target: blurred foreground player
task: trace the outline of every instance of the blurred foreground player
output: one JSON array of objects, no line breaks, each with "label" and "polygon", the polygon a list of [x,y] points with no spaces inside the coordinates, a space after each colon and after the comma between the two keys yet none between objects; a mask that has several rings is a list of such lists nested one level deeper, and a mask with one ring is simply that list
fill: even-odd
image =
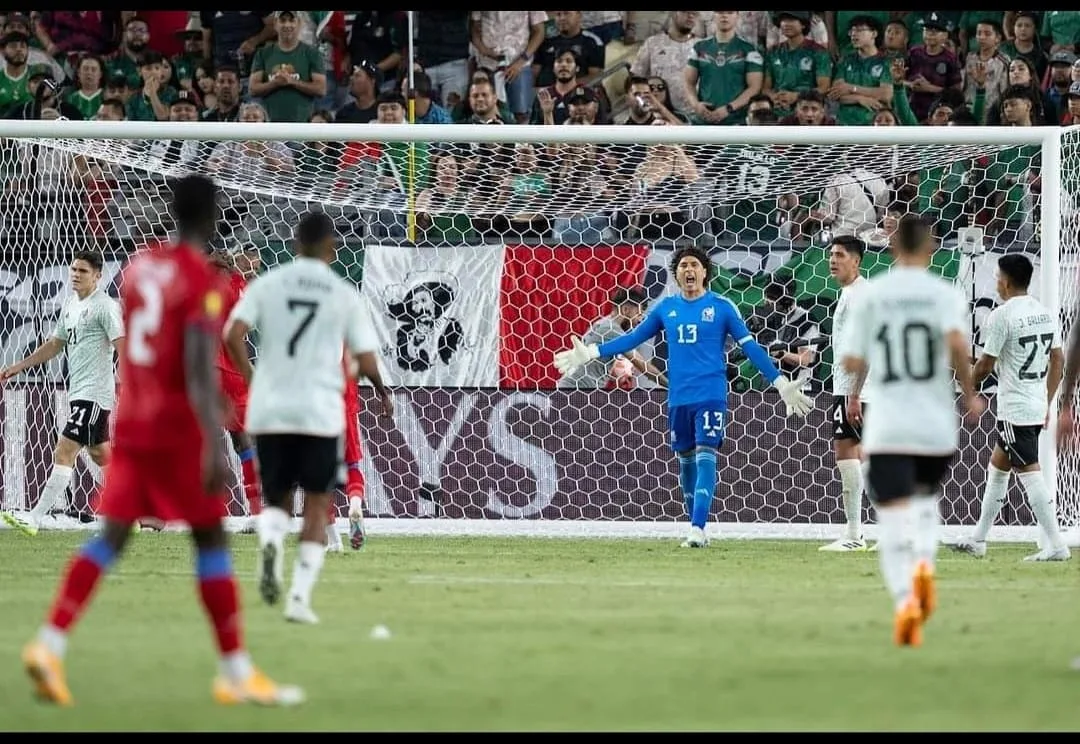
[{"label": "blurred foreground player", "polygon": [[[346,415],[343,395],[346,385],[342,356],[343,345],[354,360],[356,371],[368,378],[381,396],[386,414],[392,414],[392,399],[382,382],[375,353],[377,341],[364,312],[356,287],[338,276],[330,266],[336,254],[337,240],[333,223],[324,213],[309,213],[297,227],[296,259],[275,267],[252,282],[229,318],[224,337],[231,357],[252,388],[245,427],[255,438],[265,506],[259,520],[259,590],[265,602],[275,604],[282,594],[284,541],[291,527],[290,504],[296,487],[304,490],[304,513],[292,582],[287,595],[284,617],[291,622],[318,623],[310,604],[312,593],[325,557],[327,517],[332,490],[341,482],[342,449]],[[258,366],[253,369],[243,340],[252,329],[258,329]]]},{"label": "blurred foreground player", "polygon": [[[248,386],[230,358],[223,342],[218,355],[217,366],[220,374],[221,388],[229,404],[225,418],[225,427],[241,465],[242,486],[251,519],[242,531],[246,533],[255,532],[254,520],[261,511],[261,501],[256,464],[254,445],[244,429],[248,395]],[[211,253],[211,260],[220,270],[223,283],[223,317],[228,317],[246,288],[249,276],[254,276],[258,270],[259,260],[257,250],[241,251],[236,258],[220,252]]]},{"label": "blurred foreground player", "polygon": [[200,596],[215,633],[220,656],[220,674],[213,682],[213,696],[218,703],[296,704],[304,698],[299,688],[278,685],[256,669],[243,645],[241,608],[222,519],[226,512],[222,490],[227,466],[219,439],[222,419],[215,359],[218,350],[222,302],[215,273],[204,252],[214,230],[218,212],[214,182],[200,176],[189,176],[175,183],[171,207],[178,234],[176,245],[160,244],[137,255],[125,269],[121,299],[128,338],[121,361],[122,390],[116,414],[113,457],[109,465],[100,511],[104,524],[102,532],[84,545],[68,566],[46,623],[21,656],[39,697],[64,706],[73,704],[62,663],[69,635],[101,579],[124,550],[134,522],[145,516],[188,523],[197,550],[196,569]]},{"label": "blurred foreground player", "polygon": [[894,601],[894,641],[901,646],[921,645],[923,625],[936,607],[935,562],[940,526],[938,501],[942,483],[957,452],[959,423],[955,410],[954,375],[961,388],[963,405],[970,420],[976,420],[986,406],[974,390],[969,359],[969,340],[966,330],[970,323],[966,299],[954,285],[928,270],[935,244],[929,224],[920,217],[906,214],[900,221],[891,248],[896,263],[892,270],[873,279],[857,294],[839,351],[845,373],[865,377],[869,399],[875,404],[865,412],[861,443],[869,460],[868,480],[879,527],[878,551],[883,579]]},{"label": "blurred foreground player", "polygon": [[680,483],[692,525],[683,546],[695,548],[708,546],[705,529],[716,487],[718,451],[722,445],[727,416],[727,360],[726,345],[728,338],[739,344],[762,376],[778,390],[789,414],[805,417],[812,408],[812,402],[800,389],[802,382],[785,378],[763,348],[755,341],[733,302],[707,289],[712,265],[706,253],[696,247],[678,249],[670,265],[681,292],[658,301],[641,323],[629,332],[600,344],[586,344],[574,336],[570,349],[556,353],[553,360],[558,371],[565,376],[593,360],[628,353],[664,330],[668,349],[669,413],[672,447],[679,459]]}]

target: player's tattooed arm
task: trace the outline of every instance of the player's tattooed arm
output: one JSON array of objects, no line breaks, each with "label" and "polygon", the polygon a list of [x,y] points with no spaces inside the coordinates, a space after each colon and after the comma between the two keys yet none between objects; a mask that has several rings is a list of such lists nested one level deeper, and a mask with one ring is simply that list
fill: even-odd
[{"label": "player's tattooed arm", "polygon": [[253,366],[248,355],[246,339],[250,329],[245,322],[234,318],[229,324],[225,336],[225,347],[228,355],[247,384],[251,383],[253,372]]},{"label": "player's tattooed arm", "polygon": [[59,354],[64,348],[65,344],[63,340],[56,336],[52,336],[41,344],[36,350],[22,360],[0,370],[0,381],[5,381],[27,369],[48,362]]},{"label": "player's tattooed arm", "polygon": [[394,413],[393,398],[389,391],[385,386],[382,380],[378,365],[378,361],[375,352],[367,351],[355,355],[357,377],[366,377],[371,383],[380,398],[383,408],[383,415],[392,418]]}]

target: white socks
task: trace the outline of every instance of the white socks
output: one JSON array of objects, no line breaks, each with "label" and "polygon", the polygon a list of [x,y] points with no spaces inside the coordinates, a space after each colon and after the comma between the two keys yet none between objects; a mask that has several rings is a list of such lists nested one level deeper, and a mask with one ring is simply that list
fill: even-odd
[{"label": "white socks", "polygon": [[991,464],[988,468],[980,515],[972,537],[975,542],[985,542],[989,531],[1001,510],[1007,497],[1010,471],[999,470]]},{"label": "white socks", "polygon": [[292,519],[289,514],[279,507],[266,506],[257,518],[257,533],[260,547],[272,543],[282,549],[285,538],[289,531]]},{"label": "white socks", "polygon": [[911,594],[915,561],[912,543],[909,530],[912,511],[907,503],[902,505],[882,506],[876,509],[879,532],[878,549],[880,567],[885,584],[897,608],[901,607]]},{"label": "white socks", "polygon": [[1050,550],[1057,550],[1065,546],[1058,523],[1055,511],[1043,473],[1039,471],[1018,473],[1018,478],[1027,496],[1028,501],[1039,527],[1048,539],[1049,544],[1044,547]]},{"label": "white socks", "polygon": [[239,650],[221,657],[219,666],[221,675],[236,683],[243,682],[255,671],[250,657],[247,651],[243,650]]},{"label": "white socks", "polygon": [[292,582],[289,592],[289,597],[296,600],[310,608],[312,591],[322,567],[325,555],[325,546],[320,543],[307,541],[299,543],[297,556],[294,566]]},{"label": "white socks", "polygon": [[71,479],[73,468],[61,465],[54,465],[38,501],[31,511],[31,517],[36,520],[41,520],[63,495]]},{"label": "white socks", "polygon": [[927,494],[921,494],[911,499],[910,506],[913,555],[915,562],[924,561],[932,567],[934,567],[940,535],[941,522],[938,501],[935,495]]},{"label": "white socks", "polygon": [[842,501],[846,519],[846,529],[845,538],[852,540],[861,538],[861,513],[863,482],[861,462],[857,459],[844,459],[836,462],[840,477]]},{"label": "white socks", "polygon": [[326,525],[327,547],[334,550],[338,550],[343,548],[343,543],[340,531],[337,528],[335,523],[332,521]]}]

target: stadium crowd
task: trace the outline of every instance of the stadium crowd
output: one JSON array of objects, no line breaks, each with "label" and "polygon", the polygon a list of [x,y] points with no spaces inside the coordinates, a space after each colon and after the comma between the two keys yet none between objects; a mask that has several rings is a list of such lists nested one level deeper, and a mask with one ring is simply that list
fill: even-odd
[{"label": "stadium crowd", "polygon": [[[1080,112],[1079,11],[418,11],[412,24],[414,123],[696,125],[905,126],[963,124],[996,126],[1069,125]],[[748,172],[736,157],[708,148],[577,147],[559,151],[522,144],[512,148],[424,147],[407,178],[401,151],[389,146],[375,156],[338,143],[171,143],[147,144],[157,176],[182,166],[257,180],[287,171],[318,192],[320,177],[340,178],[339,168],[375,161],[374,184],[382,199],[370,204],[367,235],[401,241],[410,233],[404,205],[415,196],[416,224],[430,244],[479,241],[492,233],[583,244],[624,239],[715,241],[720,244],[813,240],[816,235],[872,233],[892,209],[914,205],[936,217],[942,238],[967,224],[981,224],[999,241],[1025,240],[1037,233],[1038,152],[1023,148],[924,174],[859,174],[853,167],[810,195],[780,192],[767,173],[793,165],[756,160]],[[149,121],[406,123],[409,119],[407,12],[403,11],[54,11],[5,14],[2,22],[4,69],[0,71],[0,109],[9,118],[53,118]],[[85,201],[102,201],[100,185],[118,177],[94,171]],[[621,205],[618,213],[567,210],[576,202]],[[124,189],[110,186],[107,200],[120,201]],[[108,232],[99,215],[87,229]]]}]

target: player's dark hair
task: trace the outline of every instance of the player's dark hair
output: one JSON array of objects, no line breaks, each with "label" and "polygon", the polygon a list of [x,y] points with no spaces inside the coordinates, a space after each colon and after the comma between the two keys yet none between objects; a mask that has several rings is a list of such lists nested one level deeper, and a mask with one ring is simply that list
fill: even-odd
[{"label": "player's dark hair", "polygon": [[703,250],[694,246],[687,246],[677,250],[672,257],[669,268],[672,275],[676,275],[676,270],[681,260],[686,257],[692,257],[698,260],[705,269],[706,273],[705,285],[713,278],[714,268],[707,253]]},{"label": "player's dark hair", "polygon": [[866,246],[864,241],[854,236],[844,235],[833,237],[832,244],[841,247],[845,252],[856,255],[860,262],[865,254],[866,250]]},{"label": "player's dark hair", "polygon": [[1034,270],[1032,262],[1023,254],[1007,254],[998,259],[998,268],[1001,273],[1006,276],[1013,287],[1026,290],[1029,286]]},{"label": "player's dark hair", "polygon": [[175,180],[172,185],[172,199],[170,207],[178,234],[183,238],[196,238],[206,241],[213,237],[216,227],[219,211],[217,200],[218,188],[211,178],[197,174],[191,174]]},{"label": "player's dark hair", "polygon": [[612,298],[612,304],[617,307],[626,304],[634,304],[640,306],[646,304],[648,300],[647,294],[640,287],[619,287],[614,292]]},{"label": "player's dark hair", "polygon": [[932,235],[932,229],[928,221],[920,215],[908,213],[902,216],[898,222],[896,246],[901,252],[911,254],[919,252],[926,244]]},{"label": "player's dark hair", "polygon": [[94,270],[98,272],[102,271],[104,265],[103,256],[99,251],[90,249],[77,251],[74,255],[72,261],[84,261]]},{"label": "player's dark hair", "polygon": [[297,249],[300,254],[306,256],[314,256],[322,251],[327,240],[336,233],[332,219],[324,213],[315,211],[304,216],[297,227],[296,236],[299,245]]}]

